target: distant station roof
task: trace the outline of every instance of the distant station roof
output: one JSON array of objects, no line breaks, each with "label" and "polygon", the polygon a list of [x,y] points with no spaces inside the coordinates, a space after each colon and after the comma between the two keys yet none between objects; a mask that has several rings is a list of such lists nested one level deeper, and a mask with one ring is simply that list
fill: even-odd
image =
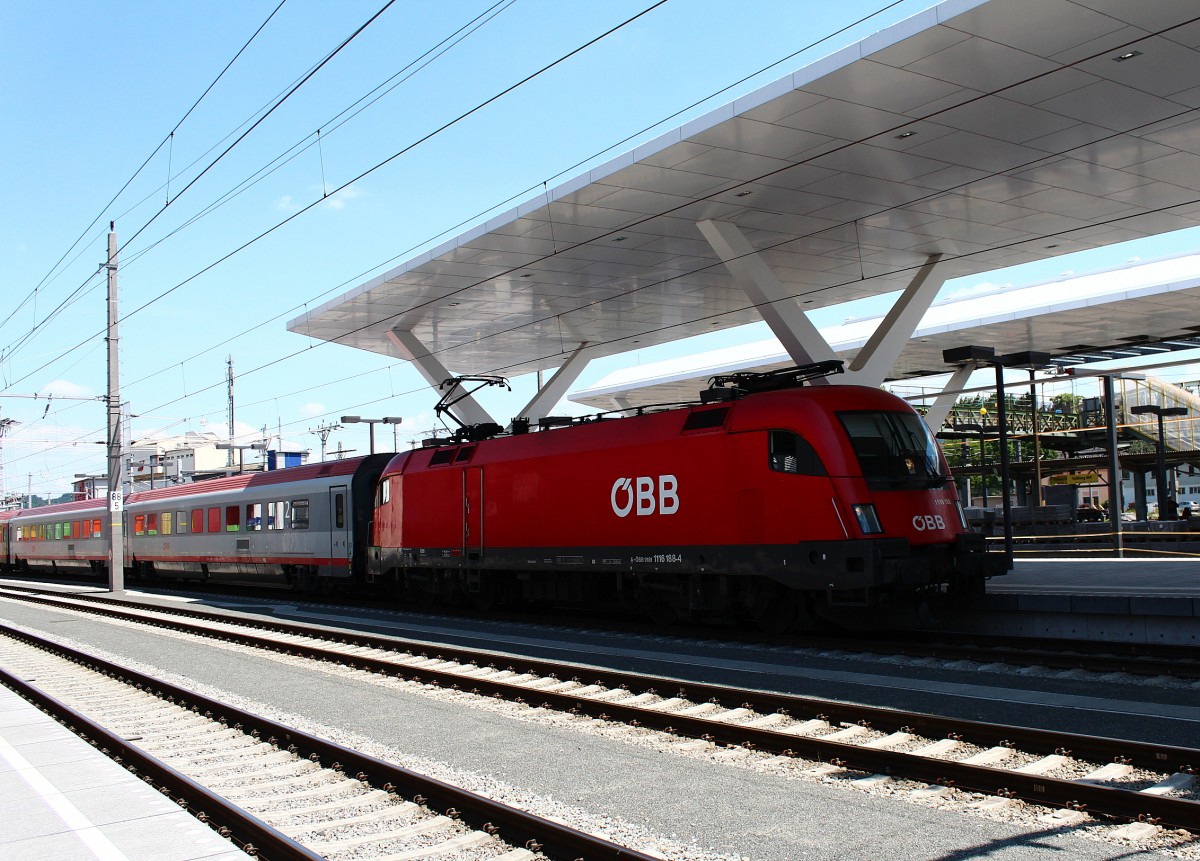
[{"label": "distant station roof", "polygon": [[[761,315],[696,226],[708,220],[734,225],[769,266],[784,289],[805,310],[902,289],[931,255],[940,255],[947,277],[976,273],[1200,224],[1200,31],[1194,0],[992,0],[948,0],[758,90],[549,191],[289,322],[289,331],[408,359],[416,342],[456,373],[515,375],[562,364],[564,355],[585,344],[594,357],[758,321]],[[1125,335],[1143,334],[1137,320]]]},{"label": "distant station roof", "polygon": [[[1160,356],[1165,361],[1173,351],[1200,349],[1200,328],[1190,316],[1180,316],[1181,308],[1200,308],[1200,254],[1191,254],[1145,263],[1132,263],[1108,270],[1015,288],[998,287],[936,302],[924,316],[896,363],[893,380],[950,373],[941,351],[970,344],[996,347],[998,353],[1045,350],[1062,366],[1110,360]],[[777,340],[770,339],[615,371],[588,388],[574,392],[569,400],[603,409],[695,400],[711,376],[743,371],[766,371],[794,364]],[[882,321],[881,315],[855,319],[821,330],[831,346],[843,360],[855,355]],[[1119,334],[1137,329],[1168,335]]]}]

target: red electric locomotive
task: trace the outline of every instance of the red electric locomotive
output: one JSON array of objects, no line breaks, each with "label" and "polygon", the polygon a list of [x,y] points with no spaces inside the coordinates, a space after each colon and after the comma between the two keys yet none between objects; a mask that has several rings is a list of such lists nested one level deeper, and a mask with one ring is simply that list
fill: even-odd
[{"label": "red electric locomotive", "polygon": [[921,613],[935,594],[980,591],[986,577],[1008,570],[1004,557],[986,552],[983,538],[968,529],[945,461],[923,420],[903,400],[875,388],[799,384],[835,370],[829,365],[721,378],[699,405],[617,419],[591,418],[540,431],[472,441],[467,428],[456,440],[397,455],[384,471],[377,493],[368,576],[415,597],[474,600],[477,604],[541,602],[633,605],[660,619],[742,616],[775,630],[827,622],[854,627],[894,624]]}]

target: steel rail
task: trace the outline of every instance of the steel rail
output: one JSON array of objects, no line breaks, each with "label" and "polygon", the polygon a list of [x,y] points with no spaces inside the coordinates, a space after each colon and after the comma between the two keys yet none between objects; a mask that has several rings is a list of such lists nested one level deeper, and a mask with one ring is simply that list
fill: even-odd
[{"label": "steel rail", "polygon": [[1168,647],[1145,645],[1143,654],[1137,654],[1138,644],[1089,642],[1082,648],[1077,644],[1043,638],[989,638],[961,634],[961,642],[954,642],[954,633],[938,632],[922,636],[939,638],[938,642],[920,642],[904,639],[878,640],[795,638],[792,643],[799,648],[831,648],[870,653],[1017,665],[1039,665],[1051,668],[1084,669],[1096,672],[1125,672],[1138,675],[1162,675],[1183,678],[1200,678],[1200,651],[1192,647]]},{"label": "steel rail", "polygon": [[[988,794],[1020,798],[1038,804],[1081,809],[1125,819],[1154,821],[1195,831],[1200,820],[1200,802],[1143,794],[1128,790],[873,748],[628,705],[599,701],[567,692],[540,691],[509,682],[472,677],[380,659],[342,654],[318,647],[278,642],[266,638],[182,624],[178,628],[203,636],[367,670],[381,674],[584,715],[755,750],[831,763],[853,770],[897,776]],[[683,699],[790,715],[807,713],[835,722],[864,725],[883,732],[905,732],[932,738],[949,737],[983,747],[1012,747],[1045,755],[1056,753],[1104,763],[1117,761],[1160,772],[1191,772],[1200,767],[1200,749],[1058,732],[713,685],[537,660],[517,659],[486,652],[438,647],[367,635],[344,635],[319,628],[170,609],[171,613],[313,637],[337,639],[341,644],[389,649],[410,648],[429,657],[482,665],[496,661],[546,676],[577,672],[607,687],[671,692]],[[109,607],[97,607],[94,612],[152,625],[165,623]],[[70,603],[36,596],[19,599],[69,608]]]},{"label": "steel rail", "polygon": [[[295,753],[384,790],[396,792],[449,818],[456,819],[516,846],[521,846],[557,859],[612,861],[662,861],[658,856],[649,855],[507,805],[400,766],[380,760],[333,742],[75,649],[61,645],[0,623],[0,633],[93,669],[200,712],[281,747],[296,747]],[[74,711],[81,722],[115,740],[116,749],[133,752],[137,750]],[[313,861],[322,857],[305,850],[305,854],[277,856]],[[181,775],[207,798],[220,798]]]},{"label": "steel rail", "polygon": [[323,857],[294,841],[248,812],[191,779],[30,683],[0,667],[0,682],[89,742],[120,765],[158,788],[179,805],[250,855],[268,861],[324,861]]}]

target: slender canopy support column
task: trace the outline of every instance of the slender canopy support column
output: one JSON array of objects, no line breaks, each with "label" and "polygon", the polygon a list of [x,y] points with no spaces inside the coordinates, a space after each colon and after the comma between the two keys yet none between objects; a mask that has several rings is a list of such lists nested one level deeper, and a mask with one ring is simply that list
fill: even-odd
[{"label": "slender canopy support column", "polygon": [[[455,376],[445,368],[437,358],[430,353],[422,343],[411,331],[392,329],[387,334],[389,339],[401,352],[403,356],[412,363],[431,386],[439,390],[443,382]],[[458,401],[453,407],[453,411],[464,424],[471,425],[495,422],[488,412],[471,397],[467,396]]]},{"label": "slender canopy support column", "polygon": [[567,390],[588,366],[590,359],[586,349],[588,343],[584,342],[576,349],[541,388],[531,401],[519,412],[519,417],[527,418],[534,422],[548,415],[550,411],[565,394]]},{"label": "slender canopy support column", "polygon": [[933,405],[925,412],[925,422],[932,432],[936,434],[946,420],[971,375],[977,369],[971,364],[958,365],[952,374],[941,394],[937,396]]},{"label": "slender canopy support column", "polygon": [[787,293],[767,264],[753,248],[737,226],[731,223],[706,220],[697,223],[698,228],[717,254],[796,364],[801,365],[837,359],[836,355],[819,331],[810,321],[792,296]]},{"label": "slender canopy support column", "polygon": [[853,375],[853,383],[870,386],[880,386],[891,373],[904,347],[912,336],[946,280],[948,267],[941,263],[941,254],[932,254],[919,270],[901,296],[895,303],[847,368],[847,372]]}]

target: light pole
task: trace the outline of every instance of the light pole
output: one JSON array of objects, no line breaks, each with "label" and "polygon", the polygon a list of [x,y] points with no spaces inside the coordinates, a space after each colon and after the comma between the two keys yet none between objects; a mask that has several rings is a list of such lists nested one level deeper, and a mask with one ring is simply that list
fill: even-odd
[{"label": "light pole", "polygon": [[402,417],[365,418],[358,416],[341,416],[340,421],[344,424],[366,423],[369,427],[369,439],[370,441],[369,450],[371,454],[375,454],[375,445],[374,428],[375,424],[385,424],[398,425],[402,423]]},{"label": "light pole", "polygon": [[1179,417],[1187,415],[1187,407],[1166,407],[1156,404],[1131,406],[1130,412],[1135,415],[1153,414],[1157,416],[1158,434],[1156,445],[1157,463],[1157,491],[1159,520],[1174,519],[1173,503],[1168,507],[1168,500],[1165,453],[1164,417]]},{"label": "light pole", "polygon": [[[956,421],[953,426],[956,431],[975,432],[979,434],[979,446],[980,452],[979,459],[981,492],[982,498],[982,507],[987,508],[988,498],[986,468],[987,464],[984,447],[985,441],[985,428],[982,424],[968,423],[960,423]],[[968,490],[967,501],[968,507],[971,503],[969,479],[968,480]],[[964,446],[967,444],[964,439]]]},{"label": "light pole", "polygon": [[248,449],[261,451],[267,449],[267,444],[262,442],[248,444],[216,443],[215,448],[219,450],[227,450],[231,451],[236,450],[238,453],[238,473],[241,474],[244,470],[244,451]]}]

